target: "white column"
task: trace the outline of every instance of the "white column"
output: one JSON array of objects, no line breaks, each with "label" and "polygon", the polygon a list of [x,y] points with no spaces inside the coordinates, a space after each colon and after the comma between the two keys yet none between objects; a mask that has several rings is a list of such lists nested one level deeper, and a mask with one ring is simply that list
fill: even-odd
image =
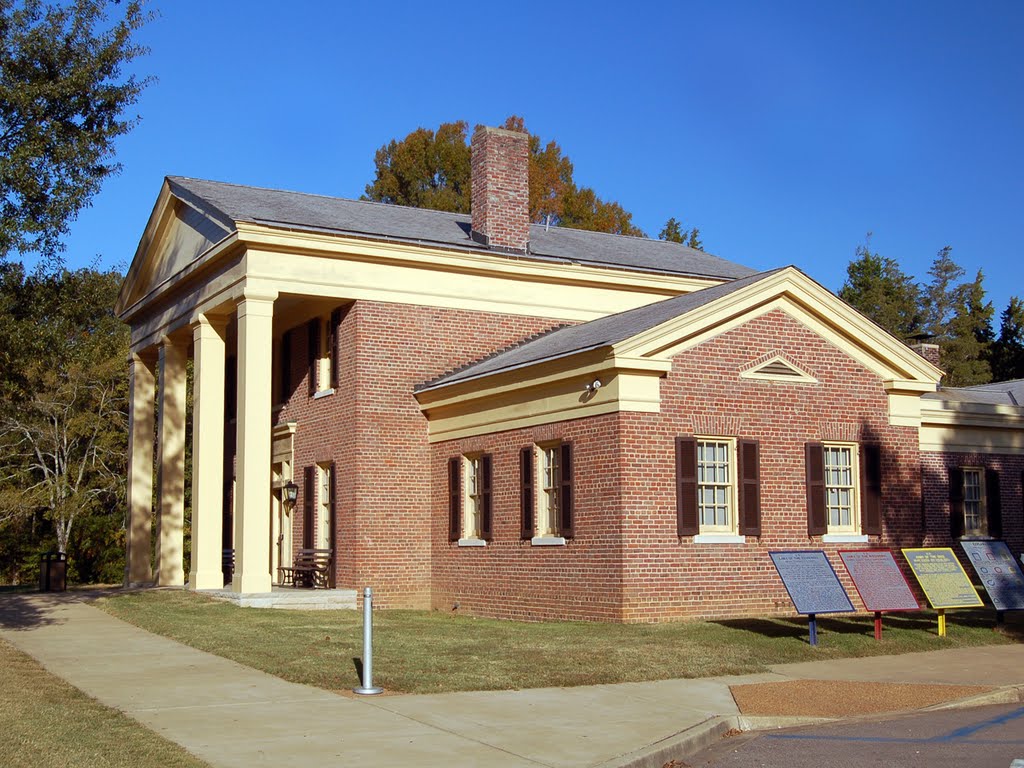
[{"label": "white column", "polygon": [[128,529],[126,533],[126,553],[125,586],[136,586],[153,583],[153,574],[151,560],[153,550],[151,533],[152,523],[152,501],[154,458],[155,377],[153,360],[133,353],[129,360],[129,421],[127,502],[129,515]]},{"label": "white column", "polygon": [[257,292],[247,289],[238,307],[238,389],[236,499],[234,526],[235,570],[231,590],[242,593],[264,593],[271,591],[270,554],[271,435],[272,341],[273,303],[277,293]]},{"label": "white column", "polygon": [[188,582],[191,589],[218,589],[223,586],[222,561],[222,535],[225,408],[224,399],[225,373],[225,335],[226,319],[201,316],[193,327],[194,354],[193,387],[191,566]]},{"label": "white column", "polygon": [[157,574],[156,583],[161,586],[182,586],[184,582],[183,559],[184,485],[185,418],[186,402],[186,366],[187,350],[182,342],[166,337],[161,342],[159,360],[159,412],[158,435],[159,507],[156,565]]}]

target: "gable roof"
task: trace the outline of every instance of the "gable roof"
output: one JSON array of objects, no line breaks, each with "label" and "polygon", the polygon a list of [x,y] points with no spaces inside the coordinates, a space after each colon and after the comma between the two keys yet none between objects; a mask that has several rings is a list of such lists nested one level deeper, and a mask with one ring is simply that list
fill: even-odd
[{"label": "gable roof", "polygon": [[589,350],[613,345],[756,283],[787,268],[781,268],[755,274],[718,285],[594,320],[578,325],[558,328],[515,347],[488,357],[416,387],[417,392],[451,384],[504,370],[508,370]]},{"label": "gable roof", "polygon": [[[166,179],[170,192],[183,202],[232,231],[241,221],[276,226],[350,234],[364,237],[478,250],[487,250],[470,239],[471,217],[467,214],[448,213],[388,204],[245,186],[174,176]],[[752,269],[677,243],[533,224],[530,230],[529,258],[714,278],[733,279],[754,274]]]}]

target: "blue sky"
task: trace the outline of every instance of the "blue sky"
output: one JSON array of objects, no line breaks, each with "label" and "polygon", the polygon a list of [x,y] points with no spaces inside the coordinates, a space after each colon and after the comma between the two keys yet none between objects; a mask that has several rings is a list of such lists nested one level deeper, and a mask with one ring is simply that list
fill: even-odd
[{"label": "blue sky", "polygon": [[118,145],[124,169],[80,216],[68,240],[68,264],[127,267],[165,175],[180,175],[357,198],[373,175],[373,154],[379,146],[416,128],[458,119],[496,126],[512,113],[524,116],[529,130],[559,144],[574,163],[576,180],[632,211],[635,223],[655,237],[670,215],[701,228],[708,251],[761,270],[793,263],[832,290],[839,290],[855,249],[871,231],[873,247],[922,281],[938,249],[948,244],[971,278],[980,267],[998,318],[1010,295],[1024,296],[1020,250],[1024,224],[1024,2],[693,2],[475,3],[156,0],[159,16],[141,34],[151,51],[136,68],[157,78],[138,104],[141,124]]}]

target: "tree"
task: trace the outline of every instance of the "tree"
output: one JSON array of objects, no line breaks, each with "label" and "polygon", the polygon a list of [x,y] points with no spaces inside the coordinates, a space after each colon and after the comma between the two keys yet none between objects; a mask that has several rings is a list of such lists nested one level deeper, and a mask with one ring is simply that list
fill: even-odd
[{"label": "tree", "polygon": [[121,70],[145,51],[133,42],[133,35],[150,17],[136,0],[123,4],[121,17],[109,26],[108,7],[120,4],[115,0],[73,0],[64,3],[35,0],[0,0],[0,225],[0,262],[13,253],[37,252],[44,259],[58,264],[69,225],[98,191],[103,181],[121,168],[114,160],[114,140],[132,129],[138,118],[124,115],[136,102],[149,81]]},{"label": "tree", "polygon": [[985,292],[983,286],[983,272],[979,270],[974,281],[958,286],[955,291],[954,314],[947,325],[946,334],[940,339],[941,359],[946,375],[945,384],[952,387],[968,386],[987,383],[993,378],[989,361],[990,348],[993,338],[992,326],[993,308],[991,302],[985,302]]},{"label": "tree", "polygon": [[922,308],[924,331],[937,339],[943,338],[947,333],[957,302],[957,282],[964,276],[964,271],[951,257],[952,247],[947,245],[939,251],[928,272],[932,279],[929,283],[921,286]]},{"label": "tree", "polygon": [[[61,552],[75,551],[78,526],[85,522],[91,538],[115,539],[122,534],[127,422],[127,329],[111,310],[122,279],[118,273],[83,270],[26,276],[20,265],[6,265],[0,285],[0,340],[9,345],[4,354],[17,370],[5,369],[0,375],[5,397],[0,402],[0,513],[0,551],[16,550],[29,557],[33,545],[49,547],[52,540]],[[20,539],[19,547],[12,547],[10,539]]]},{"label": "tree", "polygon": [[911,277],[902,272],[896,261],[870,251],[870,232],[864,245],[858,246],[855,252],[856,258],[848,264],[846,281],[838,293],[841,298],[894,336],[907,341],[920,331],[919,290]]},{"label": "tree", "polygon": [[992,360],[993,378],[997,381],[1003,381],[1024,378],[1024,302],[1015,296],[1010,298],[1007,306],[1001,315],[1000,332],[993,345]]},{"label": "tree", "polygon": [[[401,140],[392,140],[375,152],[375,180],[366,186],[363,199],[408,206],[462,213],[470,212],[471,182],[470,148],[467,142],[467,122],[444,123],[435,131],[419,127]],[[529,134],[529,214],[531,222],[611,233],[643,236],[643,232],[632,224],[632,216],[619,203],[601,200],[592,189],[578,187],[573,178],[573,165],[555,141],[544,143],[539,137],[528,132],[523,118],[513,115],[504,122],[504,128]]]},{"label": "tree", "polygon": [[666,241],[679,243],[698,250],[703,250],[703,245],[699,230],[696,226],[691,229],[686,229],[676,218],[672,217],[666,223],[664,227],[659,234],[659,239]]}]

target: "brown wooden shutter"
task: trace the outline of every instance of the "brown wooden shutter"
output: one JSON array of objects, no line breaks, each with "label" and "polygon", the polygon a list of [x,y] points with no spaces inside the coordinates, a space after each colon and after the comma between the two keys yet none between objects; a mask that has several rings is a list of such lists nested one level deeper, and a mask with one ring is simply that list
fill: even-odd
[{"label": "brown wooden shutter", "polygon": [[448,464],[449,515],[449,541],[458,541],[461,536],[461,505],[462,501],[461,484],[461,468],[462,460],[460,456],[450,457]]},{"label": "brown wooden shutter", "polygon": [[964,535],[965,518],[964,513],[964,471],[958,467],[950,467],[949,472],[950,525],[951,538],[955,541]]},{"label": "brown wooden shutter", "polygon": [[996,538],[1001,538],[1003,534],[1002,526],[1000,476],[997,470],[985,469],[986,490],[987,534]]},{"label": "brown wooden shutter", "polygon": [[559,501],[559,521],[560,535],[564,538],[574,538],[574,507],[573,472],[573,455],[572,444],[566,441],[560,445],[560,463],[559,470],[560,478]]},{"label": "brown wooden shutter", "polygon": [[314,395],[318,390],[318,364],[320,349],[320,340],[321,324],[319,318],[314,318],[307,324],[308,332],[307,336],[308,342],[308,364],[309,392],[310,396]]},{"label": "brown wooden shutter", "polygon": [[881,445],[868,443],[860,446],[861,473],[861,513],[862,533],[866,535],[882,535],[882,476]]},{"label": "brown wooden shutter", "polygon": [[304,467],[303,512],[303,548],[309,549],[314,547],[314,500],[316,479],[314,466]]},{"label": "brown wooden shutter", "polygon": [[291,374],[292,352],[291,342],[292,338],[291,331],[286,331],[281,338],[280,357],[279,386],[280,387],[278,403],[287,403],[291,393]]},{"label": "brown wooden shutter", "polygon": [[331,462],[328,469],[329,475],[329,484],[330,494],[329,498],[330,510],[330,528],[328,540],[332,552],[330,571],[328,575],[328,581],[330,588],[334,589],[336,585],[337,555],[337,543],[336,545],[338,523],[337,510],[337,494],[336,485],[337,481],[335,463]]},{"label": "brown wooden shutter", "polygon": [[521,539],[532,539],[534,532],[535,497],[534,486],[534,450],[532,446],[528,446],[521,449],[520,455],[521,483]]},{"label": "brown wooden shutter", "polygon": [[740,440],[738,448],[738,456],[739,460],[738,477],[740,482],[739,513],[739,533],[743,535],[760,536],[761,530],[759,452],[759,442],[752,440]]},{"label": "brown wooden shutter", "polygon": [[486,454],[481,457],[482,487],[482,505],[481,538],[488,541],[492,540],[492,519],[493,515],[492,488],[492,480],[493,462],[491,454]]},{"label": "brown wooden shutter", "polygon": [[692,437],[676,437],[676,479],[677,501],[677,533],[679,537],[695,535],[699,533],[697,494],[697,448],[696,439]]},{"label": "brown wooden shutter", "polygon": [[329,360],[330,374],[330,387],[336,389],[339,381],[339,370],[337,349],[338,341],[338,331],[341,319],[341,309],[336,309],[331,312],[329,334],[329,344],[327,352]]},{"label": "brown wooden shutter", "polygon": [[826,495],[824,465],[824,446],[817,442],[808,442],[805,447],[806,455],[806,484],[808,523],[808,535],[813,536],[824,535],[827,531]]}]

